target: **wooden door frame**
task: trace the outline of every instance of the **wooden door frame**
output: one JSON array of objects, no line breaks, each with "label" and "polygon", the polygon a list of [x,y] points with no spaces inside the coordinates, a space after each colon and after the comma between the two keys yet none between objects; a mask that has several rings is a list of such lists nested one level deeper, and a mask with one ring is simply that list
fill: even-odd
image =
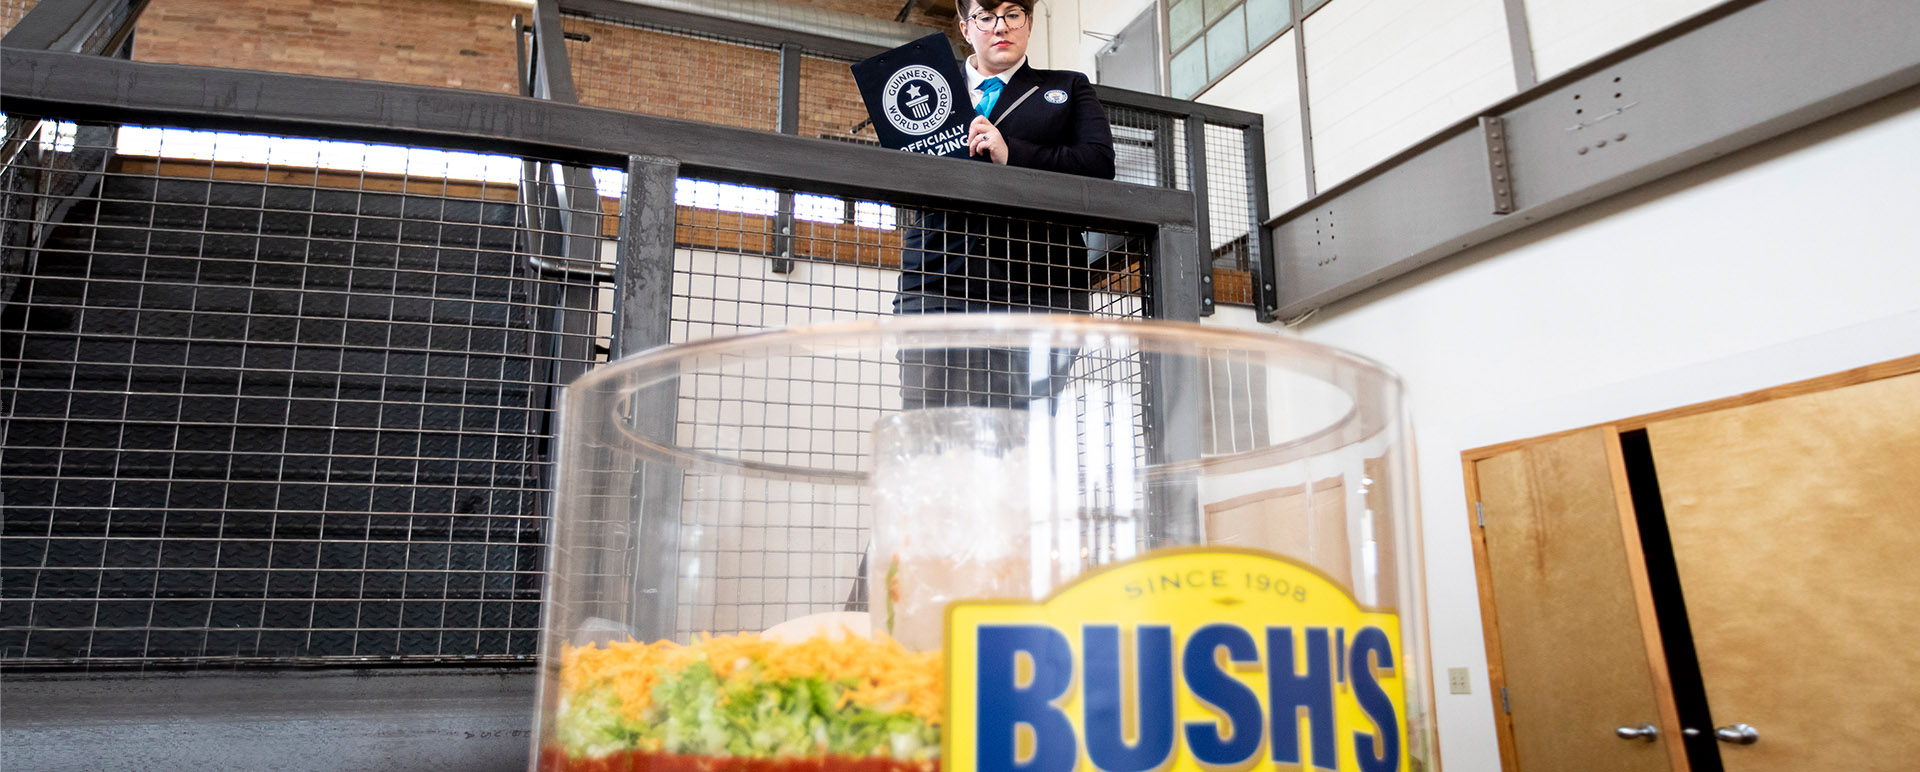
[{"label": "wooden door frame", "polygon": [[[1503,708],[1500,690],[1507,685],[1484,531],[1478,524],[1477,503],[1481,500],[1476,462],[1574,434],[1600,429],[1608,435],[1607,457],[1613,479],[1633,591],[1640,614],[1649,663],[1656,684],[1668,684],[1670,676],[1647,577],[1635,511],[1628,491],[1625,467],[1618,438],[1623,433],[1640,430],[1657,422],[1814,393],[1920,372],[1919,354],[1718,399],[1529,438],[1468,449],[1461,454],[1466,497],[1465,510],[1470,537],[1486,650],[1489,685],[1503,772],[1520,772],[1511,716]],[[1666,734],[1674,772],[1685,772],[1689,767],[1675,702],[1670,688],[1655,688],[1662,733]]]}]

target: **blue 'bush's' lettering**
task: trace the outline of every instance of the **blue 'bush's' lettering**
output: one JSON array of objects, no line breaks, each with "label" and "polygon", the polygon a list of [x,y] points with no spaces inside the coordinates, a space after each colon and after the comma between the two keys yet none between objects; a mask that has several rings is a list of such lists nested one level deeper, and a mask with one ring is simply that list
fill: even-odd
[{"label": "blue 'bush's' lettering", "polygon": [[1173,638],[1170,626],[1142,626],[1136,631],[1135,706],[1131,706],[1137,729],[1137,743],[1126,743],[1127,712],[1123,691],[1123,669],[1120,628],[1108,625],[1088,625],[1083,628],[1085,667],[1085,738],[1089,759],[1103,772],[1145,772],[1162,766],[1173,753],[1176,723],[1173,666]]}]

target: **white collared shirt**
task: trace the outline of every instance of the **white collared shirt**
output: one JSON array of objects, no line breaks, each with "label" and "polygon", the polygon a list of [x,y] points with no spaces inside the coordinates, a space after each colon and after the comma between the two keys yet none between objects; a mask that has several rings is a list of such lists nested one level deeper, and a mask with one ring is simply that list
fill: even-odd
[{"label": "white collared shirt", "polygon": [[1007,70],[995,76],[986,76],[979,73],[972,64],[972,56],[968,56],[963,62],[963,67],[969,90],[971,102],[976,109],[984,96],[984,92],[979,86],[989,77],[1001,79],[1003,87],[1009,84],[1011,78],[1025,63],[1025,57]]}]

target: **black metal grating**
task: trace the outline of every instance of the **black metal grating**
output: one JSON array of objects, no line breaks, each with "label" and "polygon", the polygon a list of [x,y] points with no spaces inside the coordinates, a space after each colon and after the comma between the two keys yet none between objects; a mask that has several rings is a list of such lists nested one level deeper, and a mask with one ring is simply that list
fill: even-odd
[{"label": "black metal grating", "polygon": [[1247,128],[1206,123],[1204,136],[1207,164],[1210,263],[1214,271],[1214,289],[1218,303],[1252,304],[1254,299],[1251,277],[1262,233],[1256,220],[1253,178],[1247,162]]},{"label": "black metal grating", "polygon": [[[450,180],[452,157],[416,149],[374,148],[343,169],[339,147],[303,140],[171,132],[154,147],[76,171],[70,159],[110,153],[82,126],[76,148],[36,142],[6,170],[5,310],[0,322],[0,465],[7,482],[0,500],[0,664],[17,665],[529,660],[536,647],[554,382],[605,355],[604,332],[575,342],[554,331],[556,314],[604,316],[611,303],[597,285],[540,273],[512,182]],[[47,207],[48,192],[91,167],[100,170],[61,206]],[[398,171],[382,171],[380,157],[401,159]]]},{"label": "black metal grating", "polygon": [[[1136,234],[1087,232],[1037,220],[987,218],[959,211],[897,209],[877,202],[828,202],[796,192],[802,204],[790,248],[778,232],[779,191],[744,189],[704,180],[682,179],[669,341],[679,343],[770,327],[890,317],[901,277],[901,242],[910,232],[980,226],[1031,247],[1045,247],[1040,239],[1065,237],[1091,244],[1088,313],[1123,318],[1146,318],[1146,242]],[[676,633],[683,638],[699,633],[757,631],[787,619],[815,612],[865,609],[864,563],[873,506],[865,489],[827,484],[689,473],[684,477],[680,556],[683,575],[711,572],[716,581],[682,588]],[[736,378],[704,374],[683,379],[677,412],[679,441],[688,448],[795,466],[863,472],[869,463],[869,432],[876,419],[900,409],[900,362],[888,353],[785,357],[764,371]],[[1077,417],[1079,425],[1146,427],[1143,364],[1137,352],[1081,351],[1073,364],[1061,409],[1084,411],[1109,400],[1074,396],[1105,388],[1129,395],[1130,416]],[[1147,437],[1114,438],[1145,461]],[[1105,437],[1081,437],[1085,452],[1107,453]],[[1026,280],[1034,291],[1049,288],[1037,272]],[[843,207],[853,213],[837,219],[822,215]],[[1049,309],[1014,306],[1012,312]]]},{"label": "black metal grating", "polygon": [[1181,190],[1190,189],[1185,143],[1186,125],[1182,116],[1118,105],[1106,104],[1105,110],[1114,138],[1116,181]]}]

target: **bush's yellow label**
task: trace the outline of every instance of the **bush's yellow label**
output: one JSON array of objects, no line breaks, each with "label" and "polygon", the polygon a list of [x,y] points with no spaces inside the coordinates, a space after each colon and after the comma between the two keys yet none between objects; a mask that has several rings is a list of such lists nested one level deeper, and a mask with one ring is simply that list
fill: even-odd
[{"label": "bush's yellow label", "polygon": [[1404,692],[1398,618],[1390,611],[1362,608],[1342,587],[1315,570],[1265,552],[1204,548],[1161,551],[1081,577],[1043,602],[966,601],[949,605],[946,629],[948,689],[943,767],[956,772],[1223,772],[1258,769],[1396,772],[1407,769]]}]

